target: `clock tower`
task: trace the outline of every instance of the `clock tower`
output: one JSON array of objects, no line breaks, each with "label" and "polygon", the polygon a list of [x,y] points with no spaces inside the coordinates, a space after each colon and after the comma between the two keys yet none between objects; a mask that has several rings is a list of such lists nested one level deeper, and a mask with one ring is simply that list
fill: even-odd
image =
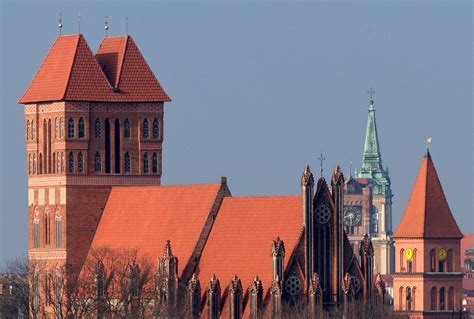
[{"label": "clock tower", "polygon": [[396,269],[393,275],[394,295],[394,310],[405,318],[453,318],[454,314],[460,315],[463,274],[460,270],[460,242],[463,236],[450,210],[429,151],[427,151],[424,157],[406,209],[399,226],[393,236],[395,242],[396,260]]}]

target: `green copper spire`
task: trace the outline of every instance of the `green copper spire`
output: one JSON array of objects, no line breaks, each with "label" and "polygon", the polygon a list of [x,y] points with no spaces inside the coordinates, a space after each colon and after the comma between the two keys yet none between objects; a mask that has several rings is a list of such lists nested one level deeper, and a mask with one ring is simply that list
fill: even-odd
[{"label": "green copper spire", "polygon": [[388,169],[384,170],[382,163],[382,159],[380,149],[375,115],[374,102],[371,96],[375,93],[372,89],[368,92],[370,95],[370,99],[369,103],[368,116],[362,163],[361,169],[356,172],[356,178],[368,178],[373,180],[374,184],[374,194],[384,194],[389,195],[391,194],[390,185],[390,179],[388,173]]}]

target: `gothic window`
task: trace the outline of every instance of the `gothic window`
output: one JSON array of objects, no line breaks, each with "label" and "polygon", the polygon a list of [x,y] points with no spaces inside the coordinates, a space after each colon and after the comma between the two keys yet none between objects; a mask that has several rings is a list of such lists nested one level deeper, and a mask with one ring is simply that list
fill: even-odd
[{"label": "gothic window", "polygon": [[412,289],[412,293],[411,300],[412,298],[411,305],[411,309],[414,310],[416,309],[415,301],[416,295],[416,287],[413,287]]},{"label": "gothic window", "polygon": [[439,310],[445,310],[445,288],[443,287],[441,287],[439,291]]},{"label": "gothic window", "polygon": [[32,283],[33,293],[33,303],[32,307],[33,317],[36,318],[38,314],[40,305],[40,288],[39,271],[35,270],[33,277]]},{"label": "gothic window", "polygon": [[60,118],[59,136],[60,139],[62,139],[64,134],[64,119],[62,118]]},{"label": "gothic window", "polygon": [[115,163],[115,173],[120,173],[121,167],[121,159],[120,140],[120,123],[118,119],[116,119],[115,122],[114,129],[115,141],[114,145]]},{"label": "gothic window", "polygon": [[61,172],[61,163],[60,154],[58,151],[57,156],[57,160],[56,158],[57,164],[57,168],[56,172],[59,173]]},{"label": "gothic window", "polygon": [[128,152],[126,152],[125,155],[125,160],[124,167],[125,165],[124,169],[125,173],[130,173],[131,169],[131,165],[130,160],[131,162],[130,156]]},{"label": "gothic window", "polygon": [[30,138],[31,127],[30,126],[30,122],[28,119],[27,124],[27,129],[26,140],[28,141]]},{"label": "gothic window", "polygon": [[32,174],[32,156],[30,153],[28,156],[28,174]]},{"label": "gothic window", "polygon": [[413,264],[413,272],[416,272],[417,270],[417,249],[415,249],[417,248],[413,249],[413,256],[412,260]]},{"label": "gothic window", "polygon": [[45,213],[45,245],[50,245],[50,218],[49,213],[47,210]]},{"label": "gothic window", "polygon": [[56,248],[61,248],[62,242],[62,221],[61,216],[57,214],[55,218],[55,242]]},{"label": "gothic window", "polygon": [[84,121],[82,117],[81,116],[78,123],[79,137],[80,138],[84,138],[85,136],[85,126]]},{"label": "gothic window", "polygon": [[152,170],[153,174],[156,174],[158,171],[158,164],[157,153],[155,153],[157,152],[153,153],[152,158]]},{"label": "gothic window", "polygon": [[438,270],[438,272],[444,272],[445,270],[445,261],[439,261]]},{"label": "gothic window", "polygon": [[144,153],[143,160],[143,173],[146,174],[147,174],[149,170],[148,155],[147,153]]},{"label": "gothic window", "polygon": [[52,172],[53,174],[56,173],[56,153],[53,152],[53,157],[52,168]]},{"label": "gothic window", "polygon": [[78,173],[81,174],[83,173],[83,157],[82,152],[79,152],[78,155]]},{"label": "gothic window", "polygon": [[95,156],[94,167],[95,172],[101,172],[101,157],[99,152],[96,152]]},{"label": "gothic window", "polygon": [[411,260],[407,261],[407,272],[411,273],[412,271],[413,273],[413,264]]},{"label": "gothic window", "polygon": [[43,158],[41,153],[40,152],[38,159],[38,174],[42,174]]},{"label": "gothic window", "polygon": [[65,156],[63,151],[61,154],[61,172],[64,172],[65,170]]},{"label": "gothic window", "polygon": [[33,224],[33,232],[34,232],[33,236],[34,248],[39,248],[40,244],[40,223],[39,219],[35,218]]},{"label": "gothic window", "polygon": [[68,123],[68,138],[74,138],[74,120],[71,118],[69,118]]},{"label": "gothic window", "polygon": [[143,124],[143,130],[142,135],[143,139],[148,139],[149,137],[149,124],[147,119],[144,119]]},{"label": "gothic window", "polygon": [[436,253],[435,249],[431,249],[430,254],[430,271],[432,272],[436,272]]},{"label": "gothic window", "polygon": [[58,118],[55,118],[55,139],[59,138],[58,137],[59,125]]},{"label": "gothic window", "polygon": [[124,125],[124,138],[129,139],[131,136],[131,124],[128,118],[126,120],[125,118]]},{"label": "gothic window", "polygon": [[436,287],[433,287],[431,290],[431,310],[437,310],[437,291]]},{"label": "gothic window", "polygon": [[411,311],[412,309],[412,304],[411,306],[412,300],[411,288],[409,287],[407,287],[406,290],[406,309],[407,311]]},{"label": "gothic window", "polygon": [[74,157],[73,152],[70,152],[68,158],[68,172],[70,173],[74,173]]},{"label": "gothic window", "polygon": [[404,266],[403,268],[404,262],[404,251],[406,251],[402,248],[401,250],[400,248],[400,270],[401,272],[404,271]]},{"label": "gothic window", "polygon": [[35,140],[35,129],[36,129],[35,125],[35,121],[33,119],[31,122],[31,140]]},{"label": "gothic window", "polygon": [[36,154],[33,154],[33,174],[36,174],[37,170],[36,169],[36,163],[37,165],[36,160]]},{"label": "gothic window", "polygon": [[100,138],[101,136],[101,125],[100,120],[98,117],[95,121],[95,127],[94,125],[95,133],[95,138]]},{"label": "gothic window", "polygon": [[51,131],[52,133],[51,123],[51,119],[48,119],[48,123],[47,140],[47,151],[48,149],[47,156],[47,164],[45,161],[45,174],[46,172],[46,165],[47,167],[47,173],[50,174],[52,169],[51,166],[51,157],[52,151],[51,153],[52,148],[51,146],[52,142]]},{"label": "gothic window", "polygon": [[453,287],[449,287],[448,292],[448,310],[454,310],[454,289]]},{"label": "gothic window", "polygon": [[403,310],[403,287],[400,287],[399,290],[399,310]]},{"label": "gothic window", "polygon": [[158,139],[159,137],[159,123],[157,119],[158,118],[154,118],[153,123],[153,137],[154,139]]}]

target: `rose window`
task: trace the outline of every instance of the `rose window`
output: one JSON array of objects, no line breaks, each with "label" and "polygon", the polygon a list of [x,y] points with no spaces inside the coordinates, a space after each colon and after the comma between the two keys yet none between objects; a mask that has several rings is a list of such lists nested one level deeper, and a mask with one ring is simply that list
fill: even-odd
[{"label": "rose window", "polygon": [[285,285],[285,289],[287,293],[291,296],[296,296],[300,293],[301,289],[301,283],[299,279],[294,275],[292,275],[286,280]]},{"label": "rose window", "polygon": [[318,206],[316,210],[316,220],[321,224],[325,224],[329,221],[331,214],[329,207],[323,204],[319,206]]}]

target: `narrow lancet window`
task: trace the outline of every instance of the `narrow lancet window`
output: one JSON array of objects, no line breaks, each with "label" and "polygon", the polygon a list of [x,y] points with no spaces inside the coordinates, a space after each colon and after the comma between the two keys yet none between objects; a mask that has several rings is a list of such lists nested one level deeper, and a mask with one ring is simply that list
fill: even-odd
[{"label": "narrow lancet window", "polygon": [[158,139],[159,137],[159,123],[156,117],[153,122],[153,137],[154,139]]},{"label": "narrow lancet window", "polygon": [[143,172],[144,174],[148,174],[149,170],[148,155],[147,153],[144,153],[143,160]]},{"label": "narrow lancet window", "polygon": [[143,139],[148,139],[149,137],[149,124],[147,119],[144,119],[143,124],[143,130],[142,135]]},{"label": "narrow lancet window", "polygon": [[79,134],[79,138],[84,138],[85,136],[85,126],[83,118],[82,117],[79,119],[78,126]]},{"label": "narrow lancet window", "polygon": [[74,138],[74,120],[71,118],[69,118],[68,123],[68,138]]}]

